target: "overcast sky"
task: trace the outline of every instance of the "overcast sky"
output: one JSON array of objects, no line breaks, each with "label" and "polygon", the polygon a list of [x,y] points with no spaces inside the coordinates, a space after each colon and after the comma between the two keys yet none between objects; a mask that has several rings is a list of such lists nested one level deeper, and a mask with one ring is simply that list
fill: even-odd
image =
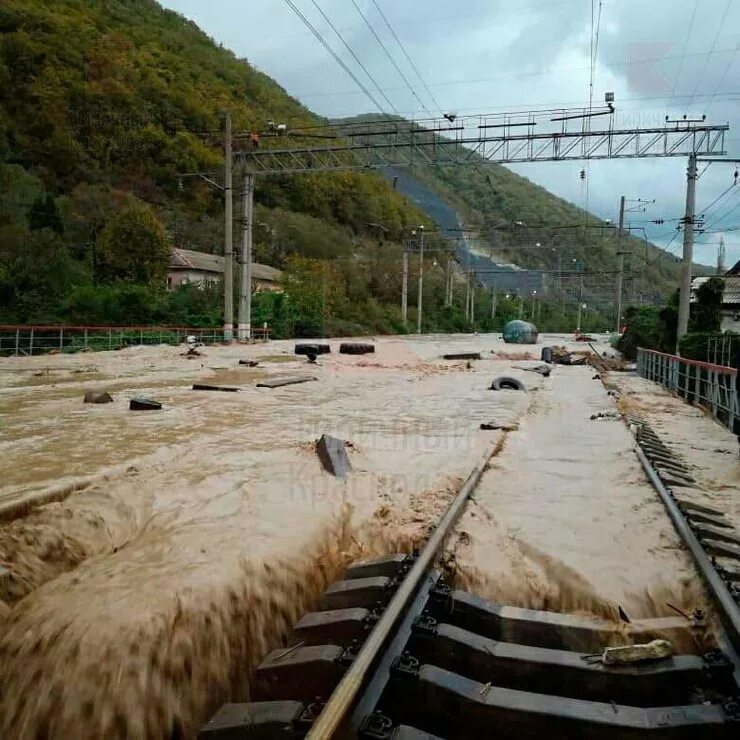
[{"label": "overcast sky", "polygon": [[[433,97],[443,110],[468,114],[497,110],[576,106],[588,103],[592,37],[592,6],[596,25],[600,0],[314,0],[292,0],[378,100],[379,94],[316,8],[320,6],[397,110],[409,116],[439,115]],[[740,158],[740,67],[739,58],[740,0],[605,0],[601,5],[593,100],[602,103],[605,90],[615,92],[619,126],[660,125],[666,117],[707,115],[708,121],[731,124],[726,140],[728,156]],[[278,81],[292,95],[319,114],[335,117],[378,110],[304,25],[285,0],[165,0],[161,3],[193,20],[212,37]],[[685,158],[590,162],[587,175],[588,189],[579,176],[583,162],[512,165],[514,170],[580,206],[600,216],[616,220],[620,195],[657,201],[646,213],[629,213],[630,223],[648,227],[650,239],[661,245],[668,244],[685,204]],[[726,188],[731,188],[706,215],[707,231],[723,228],[729,265],[740,259],[740,231],[729,230],[740,225],[740,184],[732,188],[735,165],[713,164],[699,177],[696,209],[705,210]],[[720,232],[698,235],[695,259],[714,265]],[[380,7],[430,91],[430,96],[376,9]],[[357,9],[361,9],[413,89],[412,93]],[[681,235],[671,242],[670,250],[680,255]],[[663,226],[641,223],[657,217],[667,220]]]}]

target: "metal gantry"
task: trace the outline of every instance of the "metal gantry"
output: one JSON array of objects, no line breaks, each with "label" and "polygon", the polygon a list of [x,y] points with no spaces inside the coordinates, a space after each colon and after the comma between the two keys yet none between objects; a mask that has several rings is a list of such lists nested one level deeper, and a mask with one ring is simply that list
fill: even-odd
[{"label": "metal gantry", "polygon": [[660,127],[619,129],[613,126],[613,111],[608,110],[610,123],[607,127],[590,128],[596,114],[580,111],[534,113],[471,117],[456,120],[431,119],[421,122],[388,119],[359,125],[350,124],[327,127],[320,144],[314,143],[316,134],[299,130],[289,133],[293,145],[285,147],[285,138],[263,139],[259,148],[236,153],[237,160],[255,174],[295,174],[305,172],[345,170],[422,165],[451,165],[480,164],[480,158],[492,163],[514,163],[569,160],[719,155],[724,154],[724,138],[728,125],[691,122],[666,123]]},{"label": "metal gantry", "polygon": [[[281,175],[346,170],[360,171],[390,167],[451,165],[479,165],[482,161],[501,164],[512,163],[606,159],[689,157],[724,155],[725,134],[730,126],[692,120],[670,121],[659,127],[615,128],[614,107],[599,110],[567,109],[458,117],[454,115],[417,121],[390,119],[338,123],[293,130],[283,130],[270,136],[250,138],[251,149],[233,152],[226,166],[227,174],[234,159],[253,184],[255,175]],[[242,242],[250,251],[254,186],[245,188]],[[247,314],[239,317],[240,338],[250,339],[250,302],[242,300],[239,307]],[[592,128],[593,121],[605,121],[609,123]],[[693,213],[687,213],[686,223],[693,223]],[[689,304],[683,289],[681,300]],[[243,266],[242,273],[248,275],[250,269]],[[228,306],[224,317],[232,315]]]}]

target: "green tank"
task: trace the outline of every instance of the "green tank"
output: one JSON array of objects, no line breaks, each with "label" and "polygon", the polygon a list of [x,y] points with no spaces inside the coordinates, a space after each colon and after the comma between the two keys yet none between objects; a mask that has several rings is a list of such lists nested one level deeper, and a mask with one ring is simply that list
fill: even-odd
[{"label": "green tank", "polygon": [[536,344],[538,340],[538,330],[536,326],[528,322],[520,320],[511,320],[505,326],[503,332],[503,338],[506,343],[523,344]]}]

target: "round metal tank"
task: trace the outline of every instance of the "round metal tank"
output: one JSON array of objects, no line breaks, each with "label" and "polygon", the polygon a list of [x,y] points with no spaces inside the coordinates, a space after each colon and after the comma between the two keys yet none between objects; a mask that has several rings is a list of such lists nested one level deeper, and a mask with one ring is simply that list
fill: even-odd
[{"label": "round metal tank", "polygon": [[531,323],[520,320],[512,320],[505,325],[503,332],[503,338],[506,343],[525,344],[535,344],[538,340],[538,330],[536,326]]}]

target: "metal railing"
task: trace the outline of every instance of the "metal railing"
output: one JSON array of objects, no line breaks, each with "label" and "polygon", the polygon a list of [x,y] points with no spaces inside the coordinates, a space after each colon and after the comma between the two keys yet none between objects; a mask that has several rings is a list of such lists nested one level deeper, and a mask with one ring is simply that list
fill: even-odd
[{"label": "metal railing", "polygon": [[637,370],[640,376],[658,383],[690,402],[706,407],[715,418],[735,433],[735,424],[740,421],[740,400],[736,388],[736,369],[727,366],[687,359],[672,355],[640,348],[638,349]]},{"label": "metal railing", "polygon": [[[204,344],[215,344],[223,342],[223,328],[204,328],[159,326],[80,326],[0,325],[0,356],[38,355],[52,353],[72,353],[82,351],[100,351],[121,349],[128,346],[165,344],[178,345],[191,335]],[[252,328],[253,340],[268,341],[270,337],[270,329],[266,327]]]}]

